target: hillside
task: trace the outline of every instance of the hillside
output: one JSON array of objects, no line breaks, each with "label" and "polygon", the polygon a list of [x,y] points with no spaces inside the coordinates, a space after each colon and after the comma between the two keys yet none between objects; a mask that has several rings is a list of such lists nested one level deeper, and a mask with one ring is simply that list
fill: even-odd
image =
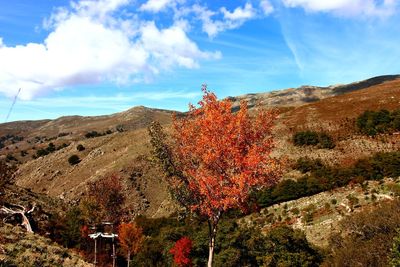
[{"label": "hillside", "polygon": [[[17,185],[42,193],[69,201],[80,199],[85,192],[87,183],[111,174],[117,174],[123,182],[124,192],[129,198],[128,208],[135,214],[143,213],[149,216],[162,216],[173,211],[162,178],[162,173],[150,159],[150,150],[146,127],[155,119],[168,126],[173,112],[142,107],[136,107],[126,111],[106,116],[89,117],[71,116],[49,121],[8,123],[0,125],[1,133],[24,137],[22,141],[11,139],[4,142],[5,146],[0,152],[4,156],[10,154],[22,163],[17,174]],[[305,155],[316,158],[321,158],[327,162],[338,164],[381,151],[391,151],[399,149],[399,135],[376,139],[361,136],[354,130],[354,118],[367,109],[375,110],[383,108],[391,109],[400,108],[400,76],[383,76],[352,84],[326,87],[304,87],[263,94],[251,95],[250,106],[255,101],[261,101],[261,105],[276,106],[281,107],[281,113],[276,130],[276,138],[277,149],[275,154],[279,156],[283,155],[293,161]],[[292,133],[302,129],[309,129],[325,131],[335,136],[336,147],[331,150],[292,146]],[[52,153],[32,159],[40,149],[45,149],[53,142],[56,148]],[[69,165],[68,158],[76,153],[82,161],[76,165]],[[306,95],[322,99],[314,102],[299,100]],[[99,132],[99,136],[92,138],[84,137],[91,131]],[[84,145],[85,150],[77,151],[78,144]],[[242,96],[231,100],[246,99]],[[25,151],[28,155],[22,156],[21,151]],[[63,147],[63,142],[69,146]]]},{"label": "hillside", "polygon": [[77,267],[90,267],[95,265],[86,262],[76,254],[44,237],[37,234],[30,233],[26,233],[21,229],[7,225],[2,225],[0,222],[0,266],[35,266],[50,267],[54,266]]},{"label": "hillside", "polygon": [[[53,120],[8,123],[0,125],[0,154],[10,165],[14,164],[18,167],[13,184],[7,184],[0,196],[6,203],[38,207],[34,215],[39,235],[25,235],[22,229],[0,224],[0,266],[4,262],[18,265],[25,256],[42,265],[90,266],[69,250],[61,247],[43,236],[47,237],[82,254],[86,260],[92,262],[93,243],[88,241],[83,226],[93,225],[91,218],[104,219],[96,211],[100,206],[87,206],[90,185],[113,175],[119,179],[124,200],[122,220],[135,218],[146,233],[145,249],[136,258],[138,267],[143,260],[149,262],[148,266],[155,266],[161,262],[169,265],[170,259],[169,247],[184,233],[198,239],[196,257],[202,260],[206,234],[206,226],[200,218],[176,219],[178,208],[169,195],[162,171],[153,158],[147,128],[152,121],[159,121],[168,133],[171,129],[172,111],[136,107],[126,111],[110,115],[92,117],[68,116]],[[322,251],[328,256],[330,247],[334,247],[331,237],[343,234],[342,222],[351,223],[352,218],[358,215],[367,217],[370,210],[377,210],[395,201],[400,193],[398,174],[400,135],[392,130],[369,137],[358,130],[356,124],[357,117],[365,111],[385,109],[392,111],[400,108],[400,76],[383,76],[352,84],[326,87],[304,87],[263,94],[249,95],[232,98],[237,106],[239,100],[248,98],[251,113],[256,113],[259,107],[278,108],[279,114],[274,132],[276,148],[273,155],[285,161],[282,181],[270,190],[262,191],[251,200],[256,204],[252,213],[245,216],[235,214],[223,219],[221,230],[224,244],[216,255],[216,261],[222,264],[241,257],[229,255],[253,249],[266,253],[262,248],[252,246],[253,239],[277,234],[279,240],[283,234],[296,239],[307,252],[299,250],[296,257],[305,253],[318,262],[322,261]],[[331,145],[324,147],[317,145],[296,145],[294,135],[306,131],[319,137],[323,133]],[[39,253],[44,247],[49,247],[52,256],[41,257]],[[395,234],[394,230],[400,223],[394,219],[389,240]],[[79,160],[71,164],[69,159],[75,154]],[[104,251],[103,259],[109,262],[108,252]],[[260,262],[269,262],[269,257],[263,257]],[[100,199],[106,198],[101,190],[99,194]],[[112,213],[116,213],[117,207],[111,206]],[[118,252],[118,257],[123,260],[123,253]],[[376,156],[380,152],[390,152]],[[111,184],[119,184],[114,179]],[[390,174],[384,176],[378,172]]]}]

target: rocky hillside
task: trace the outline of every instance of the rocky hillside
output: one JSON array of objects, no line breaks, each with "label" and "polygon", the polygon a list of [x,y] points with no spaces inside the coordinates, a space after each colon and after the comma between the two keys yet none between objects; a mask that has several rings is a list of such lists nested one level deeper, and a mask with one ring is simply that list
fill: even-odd
[{"label": "rocky hillside", "polygon": [[378,86],[384,83],[400,79],[400,75],[387,75],[385,76],[380,76],[361,81],[343,85],[333,85],[326,87],[310,86],[308,85],[297,88],[291,88],[283,90],[279,90],[265,93],[249,94],[233,97],[227,97],[233,102],[235,107],[239,106],[240,101],[244,100],[247,101],[250,107],[260,106],[267,107],[279,107],[298,106],[318,101],[327,98],[349,93],[355,91],[364,89],[375,86]]},{"label": "rocky hillside", "polygon": [[[17,185],[54,197],[70,201],[75,201],[81,198],[85,192],[87,183],[95,181],[108,175],[115,174],[121,179],[127,200],[127,208],[134,214],[145,214],[149,216],[161,216],[169,214],[173,211],[160,170],[151,160],[149,140],[146,128],[152,120],[158,120],[168,129],[173,112],[142,107],[136,107],[124,112],[106,116],[89,117],[71,116],[57,119],[31,122],[13,122],[0,125],[0,134],[3,147],[0,154],[10,162],[19,164],[16,180]],[[275,106],[282,107],[276,130],[276,155],[287,157],[290,163],[305,155],[314,158],[319,158],[331,164],[341,164],[349,160],[371,155],[376,152],[400,150],[400,135],[386,135],[379,138],[371,138],[358,134],[354,127],[354,119],[365,110],[370,109],[375,110],[383,108],[392,110],[400,107],[400,75],[379,77],[347,85],[328,86],[324,88],[307,86],[296,89],[290,89],[268,93],[242,96],[230,99],[236,102],[243,99],[248,100],[250,105],[260,104],[268,107]],[[314,147],[299,147],[293,145],[292,134],[303,129],[309,129],[327,132],[334,137],[335,145],[334,149],[321,149]],[[78,155],[80,162],[72,166],[67,160],[73,155]],[[290,167],[285,177],[291,177]],[[82,145],[83,149],[78,149],[78,145]]]}]

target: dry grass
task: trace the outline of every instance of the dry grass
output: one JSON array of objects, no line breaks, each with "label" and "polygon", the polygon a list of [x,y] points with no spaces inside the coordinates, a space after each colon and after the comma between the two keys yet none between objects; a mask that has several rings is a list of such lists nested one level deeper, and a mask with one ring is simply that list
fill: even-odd
[{"label": "dry grass", "polygon": [[0,266],[18,266],[25,267],[32,266],[51,267],[55,266],[76,267],[88,267],[93,265],[83,261],[79,256],[72,253],[65,248],[63,248],[50,240],[39,235],[27,233],[18,227],[13,227],[9,225],[0,225]]}]

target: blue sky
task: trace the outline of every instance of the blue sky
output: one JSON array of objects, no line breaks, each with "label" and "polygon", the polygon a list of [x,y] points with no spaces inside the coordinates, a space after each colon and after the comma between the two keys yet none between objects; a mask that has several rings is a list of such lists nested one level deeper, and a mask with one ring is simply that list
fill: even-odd
[{"label": "blue sky", "polygon": [[201,95],[201,84],[206,83],[220,98],[248,93],[263,92],[309,84],[322,86],[355,81],[379,75],[400,73],[400,21],[398,0],[264,0],[223,1],[179,0],[66,0],[0,0],[0,122],[4,122],[14,98],[21,87],[20,95],[7,121],[55,118],[66,115],[98,115],[114,113],[139,105],[185,111],[189,102],[196,103]]}]

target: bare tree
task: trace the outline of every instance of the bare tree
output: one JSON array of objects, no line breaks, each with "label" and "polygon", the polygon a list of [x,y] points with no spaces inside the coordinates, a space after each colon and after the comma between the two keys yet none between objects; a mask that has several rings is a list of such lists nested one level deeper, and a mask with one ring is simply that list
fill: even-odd
[{"label": "bare tree", "polygon": [[20,205],[15,204],[11,204],[7,206],[9,207],[4,206],[0,208],[0,214],[5,214],[6,216],[3,220],[3,222],[6,222],[15,217],[20,216],[21,220],[21,225],[25,227],[27,231],[33,233],[32,227],[28,217],[35,210],[36,206],[34,204],[32,208],[28,210],[27,208]]}]

